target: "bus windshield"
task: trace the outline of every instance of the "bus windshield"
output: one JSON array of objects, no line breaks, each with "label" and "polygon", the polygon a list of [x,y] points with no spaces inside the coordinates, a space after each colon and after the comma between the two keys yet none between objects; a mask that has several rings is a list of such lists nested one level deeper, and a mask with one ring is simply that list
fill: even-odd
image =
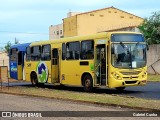
[{"label": "bus windshield", "polygon": [[112,55],[112,64],[114,67],[121,68],[130,69],[145,67],[146,65],[146,45],[144,44],[140,44],[139,42],[137,43],[125,43],[119,42],[121,43],[113,43],[112,46],[112,51],[111,49]]}]

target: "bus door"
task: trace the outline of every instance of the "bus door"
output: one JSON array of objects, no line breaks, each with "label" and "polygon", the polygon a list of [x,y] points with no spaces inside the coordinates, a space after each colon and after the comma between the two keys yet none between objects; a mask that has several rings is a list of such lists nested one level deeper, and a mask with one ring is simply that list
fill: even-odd
[{"label": "bus door", "polygon": [[58,48],[54,48],[53,50],[52,48],[52,83],[59,83],[60,82],[59,75],[59,56],[58,52],[59,54],[59,49]]},{"label": "bus door", "polygon": [[98,85],[106,85],[107,83],[107,76],[106,78],[107,74],[107,70],[106,65],[107,65],[106,50],[107,52],[106,48],[106,44],[99,44],[101,45],[97,45],[96,47],[96,51],[95,55],[96,53],[95,62],[95,84]]},{"label": "bus door", "polygon": [[18,62],[17,67],[17,72],[18,80],[22,80],[23,78],[23,52],[21,51],[18,52],[18,55],[17,64]]}]

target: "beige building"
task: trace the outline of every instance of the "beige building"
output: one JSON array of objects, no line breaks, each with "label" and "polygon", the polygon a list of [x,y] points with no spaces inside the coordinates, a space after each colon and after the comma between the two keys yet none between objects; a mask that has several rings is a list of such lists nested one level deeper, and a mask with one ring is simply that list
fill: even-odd
[{"label": "beige building", "polygon": [[63,19],[63,36],[66,37],[72,36],[85,35],[97,33],[107,31],[138,31],[138,29],[136,27],[142,23],[144,19],[137,16],[121,10],[113,7],[108,7],[110,8],[106,8],[92,11],[83,13],[77,14],[73,16],[66,18]]},{"label": "beige building", "polygon": [[73,36],[84,35],[92,34],[107,31],[134,31],[139,32],[139,29],[136,27],[138,26],[142,23],[144,19],[135,15],[129,13],[119,9],[112,7],[107,7],[109,8],[105,8],[97,10],[87,12],[83,13],[77,12],[71,12],[67,13],[67,18],[64,18],[62,24],[55,25],[51,25],[49,28],[49,38],[50,40],[54,39],[58,39],[60,38]]},{"label": "beige building", "polygon": [[63,24],[59,24],[57,25],[53,25],[55,26],[51,25],[49,28],[49,38],[50,40],[54,39],[58,39],[63,37]]},{"label": "beige building", "polygon": [[[51,25],[49,28],[49,38],[50,40],[62,38],[64,37],[63,32],[64,34],[63,29],[63,23],[61,24],[55,25]],[[75,14],[80,14],[80,12],[68,12],[67,14],[67,18],[73,16],[77,15]]]},{"label": "beige building", "polygon": [[0,52],[0,66],[9,66],[9,58],[8,54],[4,52]]}]

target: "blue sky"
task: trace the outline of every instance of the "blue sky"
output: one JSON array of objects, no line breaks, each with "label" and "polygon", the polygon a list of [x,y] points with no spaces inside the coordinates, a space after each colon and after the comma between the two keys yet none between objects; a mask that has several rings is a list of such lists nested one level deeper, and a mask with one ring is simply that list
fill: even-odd
[{"label": "blue sky", "polygon": [[[31,42],[34,41],[45,40],[49,39],[49,26],[51,25],[55,25],[61,23],[62,23],[62,18],[66,17],[68,12],[70,11],[75,12],[85,12],[98,9],[109,7],[113,6],[117,8],[131,13],[141,17],[143,18],[148,17],[152,15],[151,13],[156,11],[160,11],[160,0],[5,0],[1,0],[0,5],[0,47],[4,46],[9,40],[12,43],[14,43],[15,36],[19,41],[21,43]],[[41,33],[39,34],[29,34],[31,33]]]}]

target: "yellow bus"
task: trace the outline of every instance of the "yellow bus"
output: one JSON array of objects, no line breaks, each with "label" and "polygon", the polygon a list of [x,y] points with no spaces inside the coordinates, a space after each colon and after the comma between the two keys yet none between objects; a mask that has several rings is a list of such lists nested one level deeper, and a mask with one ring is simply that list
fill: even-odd
[{"label": "yellow bus", "polygon": [[35,42],[31,43],[27,49],[25,63],[25,77],[26,81],[31,81],[32,85],[36,86],[40,84],[49,83],[56,85],[64,85],[83,86],[84,90],[88,92],[97,87],[102,87],[115,88],[118,90],[122,90],[128,86],[136,86],[145,85],[147,81],[146,51],[146,43],[142,34],[134,32],[104,32],[86,36],[79,36],[63,38],[56,40],[50,40]]}]

